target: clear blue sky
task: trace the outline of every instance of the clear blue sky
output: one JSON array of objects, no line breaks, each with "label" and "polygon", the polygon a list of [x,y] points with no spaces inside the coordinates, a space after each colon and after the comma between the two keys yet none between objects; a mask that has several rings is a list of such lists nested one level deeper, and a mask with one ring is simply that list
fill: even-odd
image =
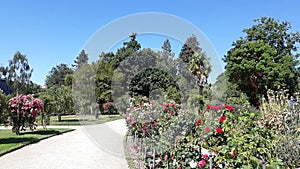
[{"label": "clear blue sky", "polygon": [[[71,65],[87,40],[100,28],[116,19],[127,15],[144,12],[160,12],[172,14],[187,20],[199,28],[209,39],[214,46],[220,58],[222,58],[230,48],[233,41],[244,35],[242,30],[253,25],[253,19],[263,16],[268,16],[283,20],[291,21],[293,27],[293,31],[300,31],[300,12],[299,14],[300,1],[296,0],[285,1],[273,0],[265,0],[267,1],[255,0],[250,1],[242,0],[233,0],[223,1],[219,0],[201,1],[197,0],[191,1],[145,1],[141,0],[117,1],[61,0],[0,0],[0,65],[6,65],[8,60],[11,59],[16,51],[26,54],[33,71],[32,81],[39,84],[43,84],[46,76],[52,67],[61,63],[65,63]],[[157,46],[151,46],[153,43],[141,41],[142,47],[160,48],[162,42],[157,42]],[[175,52],[180,51],[173,46]]]}]

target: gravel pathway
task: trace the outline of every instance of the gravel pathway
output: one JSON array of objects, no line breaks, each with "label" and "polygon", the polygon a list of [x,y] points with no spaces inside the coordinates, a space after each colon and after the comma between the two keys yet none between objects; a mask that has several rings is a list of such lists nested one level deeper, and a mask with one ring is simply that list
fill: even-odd
[{"label": "gravel pathway", "polygon": [[[118,120],[99,125],[89,126],[87,130],[86,127],[71,127],[77,130],[70,132],[41,141],[35,144],[30,145],[0,157],[0,169],[128,169],[127,162],[124,156],[123,145],[123,138],[126,132],[126,128],[124,120]],[[97,130],[96,136],[90,134],[90,129]]]}]

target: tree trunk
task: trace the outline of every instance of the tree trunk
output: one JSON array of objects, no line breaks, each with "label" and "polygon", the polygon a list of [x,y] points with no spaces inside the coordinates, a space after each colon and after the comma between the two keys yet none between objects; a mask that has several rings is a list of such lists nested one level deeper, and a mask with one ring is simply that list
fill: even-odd
[{"label": "tree trunk", "polygon": [[20,135],[20,131],[19,126],[16,130],[16,135]]},{"label": "tree trunk", "polygon": [[58,113],[58,121],[61,122],[61,113]]},{"label": "tree trunk", "polygon": [[43,115],[42,120],[42,124],[44,129],[46,129],[47,121],[47,116],[45,115]]},{"label": "tree trunk", "polygon": [[99,113],[97,112],[95,112],[95,119],[97,120],[99,117]]},{"label": "tree trunk", "polygon": [[17,119],[13,119],[13,126],[12,130],[15,134],[16,132],[16,135],[19,135],[20,133],[21,119],[22,121],[21,117],[22,119],[21,114],[22,113],[18,113],[18,115]]},{"label": "tree trunk", "polygon": [[204,105],[203,94],[203,90],[204,86],[199,86],[199,108],[198,113],[200,114],[202,112]]},{"label": "tree trunk", "polygon": [[199,95],[202,96],[203,94],[203,89],[204,87],[203,86],[199,86]]},{"label": "tree trunk", "polygon": [[253,105],[258,108],[260,105],[258,97],[257,99],[258,91],[258,84],[257,77],[252,77],[254,78],[250,78],[250,81],[252,92],[250,95],[251,97],[250,99]]}]

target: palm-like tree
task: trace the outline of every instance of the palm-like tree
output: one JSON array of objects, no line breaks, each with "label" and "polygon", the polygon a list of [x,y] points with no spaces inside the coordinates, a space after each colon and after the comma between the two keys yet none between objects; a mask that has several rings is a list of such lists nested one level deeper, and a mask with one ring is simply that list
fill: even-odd
[{"label": "palm-like tree", "polygon": [[199,95],[202,96],[203,94],[203,89],[204,87],[207,83],[208,76],[211,71],[211,65],[209,61],[209,58],[207,58],[205,53],[201,52],[198,52],[193,55],[189,65],[189,69],[196,79],[197,84],[199,87]]}]

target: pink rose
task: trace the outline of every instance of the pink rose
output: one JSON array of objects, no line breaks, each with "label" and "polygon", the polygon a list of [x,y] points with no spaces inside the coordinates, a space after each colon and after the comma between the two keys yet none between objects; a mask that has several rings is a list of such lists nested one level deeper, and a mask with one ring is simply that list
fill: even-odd
[{"label": "pink rose", "polygon": [[197,165],[197,166],[202,167],[206,165],[206,161],[204,160],[202,160],[198,162]]}]

